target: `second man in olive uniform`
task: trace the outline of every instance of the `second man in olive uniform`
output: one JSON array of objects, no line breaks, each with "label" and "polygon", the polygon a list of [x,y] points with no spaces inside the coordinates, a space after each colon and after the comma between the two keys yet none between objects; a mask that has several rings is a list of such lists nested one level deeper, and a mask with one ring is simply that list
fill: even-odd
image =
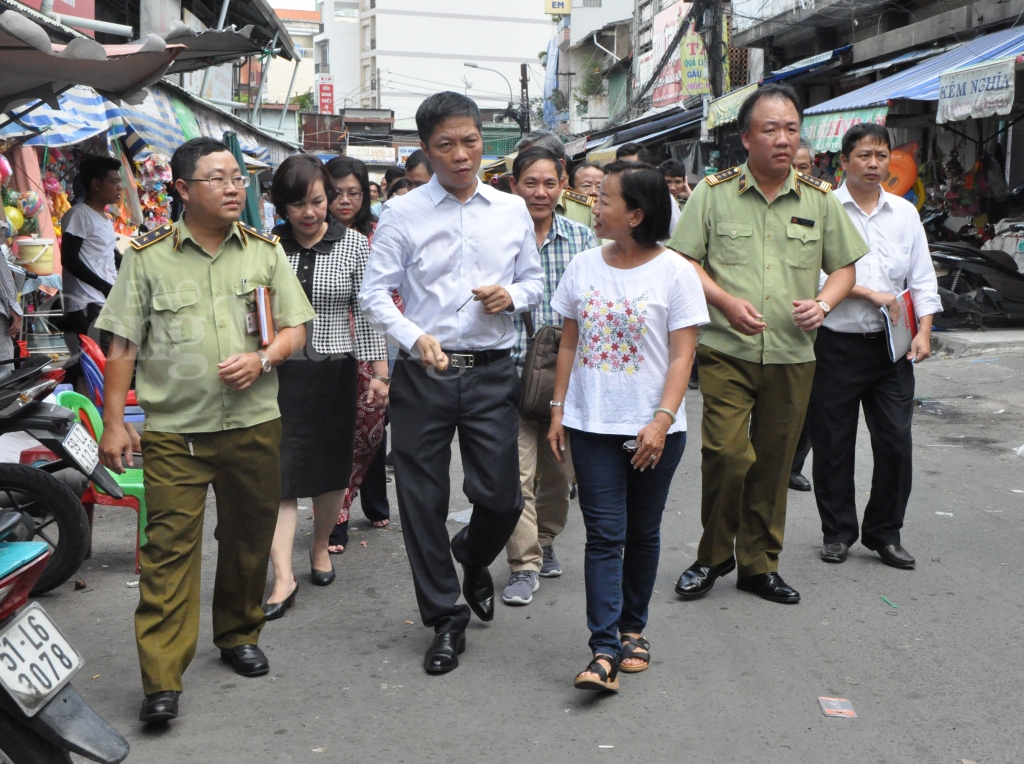
[{"label": "second man in olive uniform", "polygon": [[[142,441],[148,520],[141,556],[140,599],[134,620],[145,698],[140,715],[142,722],[166,721],[176,717],[183,673],[195,654],[199,631],[202,533],[207,490],[212,483],[217,501],[217,566],[213,600],[214,643],[239,675],[257,676],[268,672],[270,664],[256,643],[265,619],[261,605],[280,497],[279,452],[281,430],[275,367],[305,342],[304,324],[315,315],[278,241],[238,222],[248,179],[223,142],[199,137],[178,148],[171,162],[175,188],[186,208],[182,220],[134,240],[96,326],[115,334],[105,372],[104,432],[99,449],[105,466],[122,473],[122,458],[131,464],[131,447],[122,423],[125,401],[137,355],[137,395],[146,417]],[[273,341],[262,349],[255,298],[257,287],[269,287],[273,319],[280,329]]]},{"label": "second man in olive uniform", "polygon": [[[702,444],[702,535],[695,564],[682,574],[675,591],[686,600],[706,595],[718,577],[738,567],[738,587],[775,602],[798,603],[800,595],[778,576],[778,560],[783,544],[789,471],[806,411],[814,372],[813,338],[825,315],[848,294],[855,282],[854,262],[869,250],[825,182],[792,171],[790,164],[799,142],[801,117],[796,94],[789,86],[767,85],[748,98],[739,111],[741,136],[750,156],[745,164],[706,178],[693,190],[669,246],[690,258],[698,269],[710,309],[711,323],[700,332],[698,351],[700,387],[703,397]],[[818,271],[830,274],[819,293]]]}]

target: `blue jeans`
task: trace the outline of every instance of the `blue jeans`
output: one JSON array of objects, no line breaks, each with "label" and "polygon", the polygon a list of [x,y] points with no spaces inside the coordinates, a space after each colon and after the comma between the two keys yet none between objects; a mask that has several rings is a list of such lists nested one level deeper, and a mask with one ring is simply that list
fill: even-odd
[{"label": "blue jeans", "polygon": [[642,633],[647,623],[648,607],[656,580],[660,551],[660,525],[672,478],[684,451],[686,432],[678,432],[667,436],[661,460],[655,468],[641,471],[629,465],[633,454],[623,450],[622,445],[631,436],[595,434],[572,429],[570,433],[573,460],[579,488],[579,500],[587,533],[585,557],[585,578],[588,626],[592,635],[589,643],[592,651],[618,658],[621,650],[619,633]]}]

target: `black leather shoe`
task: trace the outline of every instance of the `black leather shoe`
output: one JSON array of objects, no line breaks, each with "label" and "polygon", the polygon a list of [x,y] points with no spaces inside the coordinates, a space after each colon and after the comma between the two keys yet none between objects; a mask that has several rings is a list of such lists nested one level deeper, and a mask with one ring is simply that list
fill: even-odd
[{"label": "black leather shoe", "polygon": [[238,674],[247,677],[255,677],[269,673],[269,662],[262,650],[257,645],[248,645],[241,645],[228,650],[222,649],[221,654],[222,661],[230,663]]},{"label": "black leather shoe", "polygon": [[846,561],[849,548],[848,544],[837,542],[829,543],[823,545],[820,552],[820,557],[823,561],[831,563],[842,563]]},{"label": "black leather shoe", "polygon": [[425,655],[424,668],[427,673],[434,674],[448,673],[458,667],[459,661],[457,656],[465,651],[465,636],[464,632],[447,631],[436,634]]},{"label": "black leather shoe", "polygon": [[298,581],[295,581],[295,587],[290,595],[284,601],[277,603],[267,603],[262,606],[267,621],[279,619],[284,615],[286,610],[294,606],[298,587]]},{"label": "black leather shoe", "polygon": [[808,492],[812,490],[811,482],[800,472],[792,472],[789,479],[789,488],[797,491]]},{"label": "black leather shoe", "polygon": [[795,604],[800,602],[800,596],[797,591],[785,583],[779,574],[775,572],[742,577],[738,577],[737,582],[738,589],[756,594],[762,598],[774,602],[784,604]]},{"label": "black leather shoe", "polygon": [[881,561],[890,566],[902,569],[910,569],[915,567],[916,561],[905,548],[897,544],[898,545],[886,545],[875,548],[868,547],[879,554]]},{"label": "black leather shoe", "polygon": [[146,696],[142,705],[139,718],[141,722],[152,723],[167,722],[178,717],[178,703],[180,692],[176,691],[161,691]]},{"label": "black leather shoe", "polygon": [[336,575],[332,560],[330,571],[319,571],[312,567],[312,555],[310,559],[311,571],[311,581],[314,586],[328,586],[335,580]]},{"label": "black leather shoe", "polygon": [[494,617],[494,588],[492,578],[487,567],[477,568],[463,565],[464,575],[463,594],[472,611],[483,621],[491,621]]},{"label": "black leather shoe", "polygon": [[675,587],[675,591],[682,599],[689,600],[698,599],[711,590],[717,578],[726,575],[735,569],[735,559],[731,558],[715,566],[703,566],[696,562],[687,569],[680,577]]}]

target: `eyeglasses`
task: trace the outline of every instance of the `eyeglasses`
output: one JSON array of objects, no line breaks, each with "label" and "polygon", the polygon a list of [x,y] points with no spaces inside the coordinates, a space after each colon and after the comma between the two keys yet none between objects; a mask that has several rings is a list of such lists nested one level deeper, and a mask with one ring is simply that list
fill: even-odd
[{"label": "eyeglasses", "polygon": [[356,200],[362,198],[363,194],[364,193],[360,190],[356,191],[349,192],[345,191],[337,191],[336,198],[343,199],[347,199]]},{"label": "eyeglasses", "polygon": [[580,183],[577,187],[578,190],[583,191],[588,191],[597,190],[601,184],[599,183],[583,182],[585,183]]},{"label": "eyeglasses", "polygon": [[250,176],[237,176],[229,179],[224,177],[202,178],[189,178],[183,179],[189,182],[207,182],[210,188],[216,190],[222,190],[228,187],[229,184],[239,189],[249,187],[251,180]]}]

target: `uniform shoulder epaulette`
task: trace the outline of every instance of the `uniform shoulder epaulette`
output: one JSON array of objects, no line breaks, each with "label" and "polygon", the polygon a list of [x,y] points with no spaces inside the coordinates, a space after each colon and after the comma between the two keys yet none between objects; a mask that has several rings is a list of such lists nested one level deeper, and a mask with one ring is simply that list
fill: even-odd
[{"label": "uniform shoulder epaulette", "polygon": [[588,207],[592,207],[594,205],[595,201],[593,197],[573,191],[565,190],[563,194],[565,198]]},{"label": "uniform shoulder epaulette", "polygon": [[824,193],[832,192],[833,188],[832,185],[829,181],[811,176],[801,172],[796,173],[798,180]]},{"label": "uniform shoulder epaulette", "polygon": [[710,187],[738,176],[741,172],[741,166],[736,166],[708,176],[704,179]]},{"label": "uniform shoulder epaulette", "polygon": [[238,225],[247,233],[270,244],[275,245],[280,241],[280,237],[274,234],[266,234],[255,228],[244,223],[239,222]]},{"label": "uniform shoulder epaulette", "polygon": [[130,245],[135,250],[140,250],[171,235],[174,229],[172,225],[168,224],[159,227],[141,236],[136,237],[131,240]]}]

